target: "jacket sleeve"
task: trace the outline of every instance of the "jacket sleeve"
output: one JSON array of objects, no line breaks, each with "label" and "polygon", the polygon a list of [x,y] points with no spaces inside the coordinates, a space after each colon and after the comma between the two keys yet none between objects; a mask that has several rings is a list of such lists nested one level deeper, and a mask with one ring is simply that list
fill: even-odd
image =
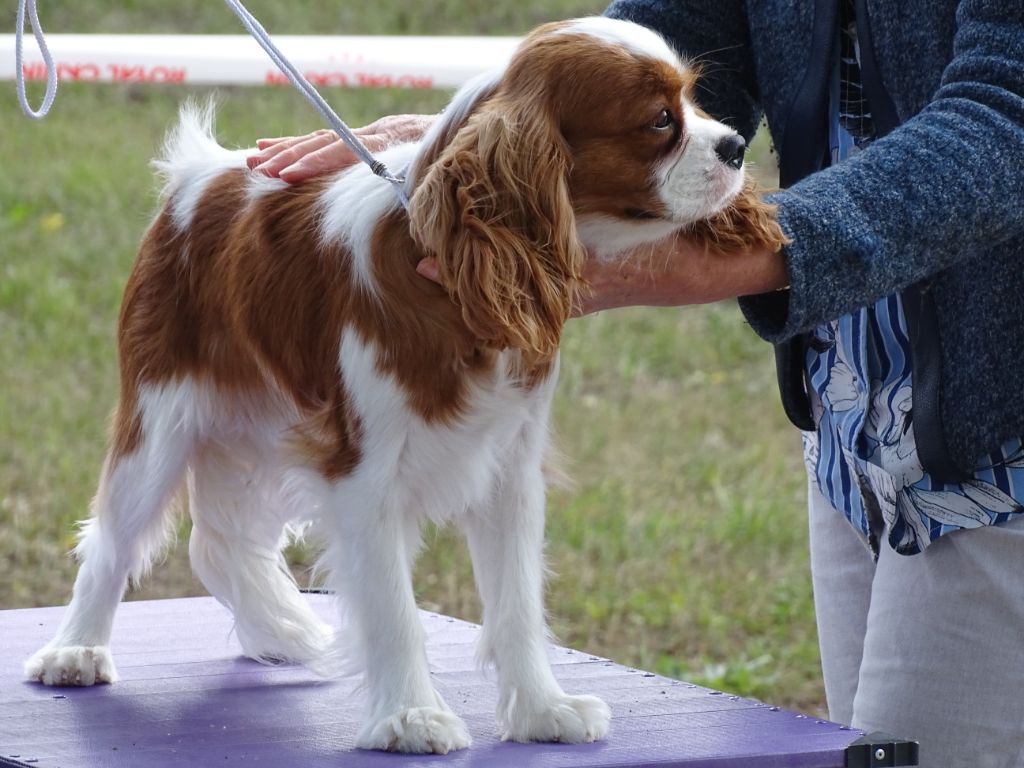
[{"label": "jacket sleeve", "polygon": [[698,100],[702,108],[715,118],[734,128],[749,142],[753,138],[762,116],[751,57],[747,17],[743,0],[622,0],[616,0],[605,11],[605,16],[632,21],[657,31],[684,58],[699,66],[702,73],[698,86]]},{"label": "jacket sleeve", "polygon": [[1019,0],[965,0],[958,6],[953,55],[932,101],[922,111],[848,161],[815,174],[770,198],[778,207],[780,224],[793,241],[784,251],[790,279],[789,290],[740,299],[740,305],[753,328],[765,339],[778,342],[887,296],[976,254],[1024,236],[1024,3]]}]

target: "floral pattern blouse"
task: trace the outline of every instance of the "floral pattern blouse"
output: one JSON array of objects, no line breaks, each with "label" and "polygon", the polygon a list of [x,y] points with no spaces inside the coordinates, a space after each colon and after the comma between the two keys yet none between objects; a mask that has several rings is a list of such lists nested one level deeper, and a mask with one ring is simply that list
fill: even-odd
[{"label": "floral pattern blouse", "polygon": [[1024,512],[1024,445],[1020,439],[1010,441],[984,461],[971,478],[955,484],[938,483],[925,473],[918,458],[912,421],[912,379],[906,323],[898,296],[892,296],[816,330],[810,342],[806,362],[811,385],[821,406],[817,433],[805,433],[805,458],[823,493],[867,539],[875,553],[883,532],[893,549],[902,554],[916,554],[940,536],[956,530],[1000,523]]},{"label": "floral pattern blouse", "polygon": [[[820,414],[817,432],[804,433],[805,460],[822,493],[863,534],[875,554],[883,535],[896,552],[909,555],[921,552],[931,542],[951,531],[1001,523],[1024,512],[1024,441],[1014,438],[981,462],[972,477],[951,485],[936,482],[923,471],[916,448],[912,419],[912,377],[909,339],[901,301],[897,294],[816,329],[810,337],[805,363],[809,383]],[[872,139],[871,116],[859,91],[859,64],[853,15],[848,8],[840,30],[840,55],[834,68],[831,104],[832,160],[836,163],[857,152]]]}]

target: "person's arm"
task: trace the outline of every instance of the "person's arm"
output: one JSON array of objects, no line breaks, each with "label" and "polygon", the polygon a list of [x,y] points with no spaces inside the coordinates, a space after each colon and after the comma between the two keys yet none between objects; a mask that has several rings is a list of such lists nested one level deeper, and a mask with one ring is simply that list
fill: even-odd
[{"label": "person's arm", "polygon": [[575,315],[581,315],[624,306],[675,306],[707,303],[749,294],[758,294],[780,290],[789,284],[784,260],[780,252],[754,251],[737,254],[714,253],[701,246],[696,246],[682,233],[654,246],[613,260],[589,259],[584,268],[584,278],[588,284]]},{"label": "person's arm", "polygon": [[1024,4],[1017,0],[963,0],[958,9],[954,54],[932,102],[920,113],[849,161],[818,173],[772,197],[781,226],[793,242],[784,250],[791,289],[778,293],[741,299],[740,305],[753,328],[767,340],[780,341],[891,294],[985,249],[1024,236]]},{"label": "person's arm", "polygon": [[[737,254],[716,253],[695,244],[681,232],[661,242],[612,259],[590,257],[584,265],[583,276],[586,285],[573,312],[578,317],[604,310],[632,306],[676,306],[707,303],[738,296],[782,290],[789,283],[782,252],[754,251]],[[440,284],[439,270],[433,258],[427,256],[416,265],[417,273]]]}]

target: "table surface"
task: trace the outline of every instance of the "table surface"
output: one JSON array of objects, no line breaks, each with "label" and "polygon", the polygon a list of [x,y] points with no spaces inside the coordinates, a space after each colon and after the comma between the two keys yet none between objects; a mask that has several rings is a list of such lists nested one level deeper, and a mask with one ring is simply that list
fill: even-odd
[{"label": "table surface", "polygon": [[[54,635],[63,607],[0,611],[0,644],[6,651],[0,664],[0,766],[120,767],[261,765],[279,767],[411,768],[430,765],[535,768],[661,767],[712,768],[843,768],[845,748],[863,734],[859,731],[750,700],[628,668],[599,657],[553,645],[549,652],[558,679],[567,692],[599,694],[613,709],[612,733],[605,741],[584,745],[501,743],[494,716],[497,693],[493,673],[478,671],[473,660],[479,626],[440,615],[422,612],[432,673],[437,687],[453,710],[466,720],[474,741],[471,748],[443,756],[408,756],[356,750],[353,743],[363,715],[364,700],[356,679],[322,680],[299,666],[264,666],[241,657],[229,612],[210,597],[123,603],[115,621],[112,649],[121,678],[119,683],[88,688],[50,688],[22,680],[23,661]],[[332,597],[308,595],[316,610],[334,624]]]}]

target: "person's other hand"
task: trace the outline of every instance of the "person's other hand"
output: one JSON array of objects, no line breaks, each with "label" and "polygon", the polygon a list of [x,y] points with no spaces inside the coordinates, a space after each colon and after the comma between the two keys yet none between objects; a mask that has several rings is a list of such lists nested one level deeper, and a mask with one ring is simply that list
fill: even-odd
[{"label": "person's other hand", "polygon": [[[341,139],[331,130],[323,129],[302,136],[261,139],[257,141],[258,152],[247,158],[248,167],[258,173],[279,178],[290,183],[296,183],[318,175],[343,169],[359,160]],[[420,139],[437,117],[428,115],[398,115],[384,117],[367,126],[353,130],[370,152],[377,153],[393,144]]]}]

